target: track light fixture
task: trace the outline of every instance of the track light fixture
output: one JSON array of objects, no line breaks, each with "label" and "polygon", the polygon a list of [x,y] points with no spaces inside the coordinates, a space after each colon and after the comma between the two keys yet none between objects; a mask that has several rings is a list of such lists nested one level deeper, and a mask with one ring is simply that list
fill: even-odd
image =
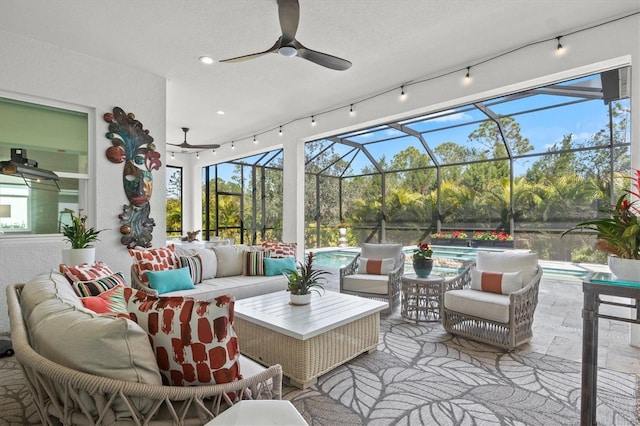
[{"label": "track light fixture", "polygon": [[470,80],[470,68],[472,67],[467,67],[466,75],[465,76],[465,80]]},{"label": "track light fixture", "polygon": [[560,55],[563,54],[564,50],[564,48],[560,41],[562,37],[563,36],[558,36],[557,38],[556,36],[557,43],[556,50],[556,54]]},{"label": "track light fixture", "polygon": [[311,124],[312,126],[316,126],[316,124],[317,124],[313,115],[311,117]]},{"label": "track light fixture", "polygon": [[404,84],[403,86],[402,84],[401,89],[400,99],[403,100],[406,98],[406,94],[404,90]]},{"label": "track light fixture", "polygon": [[350,115],[352,115],[352,117],[355,113],[353,108],[353,104],[350,104]]}]

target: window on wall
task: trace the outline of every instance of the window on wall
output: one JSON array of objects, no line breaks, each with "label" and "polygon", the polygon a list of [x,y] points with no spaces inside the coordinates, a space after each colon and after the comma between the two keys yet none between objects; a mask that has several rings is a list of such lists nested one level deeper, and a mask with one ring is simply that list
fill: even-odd
[{"label": "window on wall", "polygon": [[183,215],[182,200],[182,180],[183,172],[182,167],[176,167],[167,165],[166,170],[166,186],[167,190],[166,205],[166,221],[167,239],[177,238],[182,236],[182,219]]},{"label": "window on wall", "polygon": [[11,160],[11,149],[21,149],[23,158],[29,160],[28,165],[55,172],[60,178],[57,182],[35,179],[25,179],[21,176],[0,174],[0,207],[0,228],[4,233],[4,237],[17,236],[28,234],[55,234],[60,232],[62,225],[70,221],[69,209],[77,213],[82,209],[85,209],[89,167],[89,110],[83,111],[64,105],[46,105],[24,99],[0,97],[0,161]]}]

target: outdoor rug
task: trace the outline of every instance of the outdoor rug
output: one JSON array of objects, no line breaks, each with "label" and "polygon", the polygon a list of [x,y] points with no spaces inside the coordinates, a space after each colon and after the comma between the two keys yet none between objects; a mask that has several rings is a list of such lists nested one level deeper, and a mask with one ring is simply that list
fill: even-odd
[{"label": "outdoor rug", "polygon": [[[538,425],[543,426],[580,424],[581,363],[531,352],[504,353],[486,345],[451,336],[438,324],[407,322],[397,314],[381,321],[381,339],[378,351],[359,357],[319,378],[317,385],[304,390],[286,386],[284,398],[292,401],[310,425]],[[636,410],[637,376],[599,368],[597,420],[599,425],[637,425]]]},{"label": "outdoor rug", "polygon": [[[360,356],[346,364],[320,377],[318,384],[304,390],[286,386],[282,397],[292,401],[310,425],[541,425],[579,425],[581,374],[581,363],[531,352],[504,353],[488,346],[453,337],[444,331],[440,324],[416,323],[406,321],[395,315],[381,320],[381,339],[378,351]],[[639,425],[637,416],[637,379],[634,375],[599,368],[597,425]],[[14,357],[0,359],[0,425],[37,425],[39,421]]]}]

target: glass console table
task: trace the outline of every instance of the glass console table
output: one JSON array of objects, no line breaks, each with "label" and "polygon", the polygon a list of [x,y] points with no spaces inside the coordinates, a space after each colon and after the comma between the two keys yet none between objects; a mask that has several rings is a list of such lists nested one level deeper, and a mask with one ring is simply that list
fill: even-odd
[{"label": "glass console table", "polygon": [[[598,318],[601,318],[631,323],[640,324],[640,282],[619,281],[614,274],[598,272],[586,278],[583,282],[583,294],[584,298],[583,311],[582,379],[581,398],[581,426],[596,425],[597,360],[598,356]],[[601,304],[605,304],[636,309],[635,318],[627,318],[602,314],[598,311]],[[604,295],[635,299],[635,304],[620,303],[602,300],[600,295]]]}]

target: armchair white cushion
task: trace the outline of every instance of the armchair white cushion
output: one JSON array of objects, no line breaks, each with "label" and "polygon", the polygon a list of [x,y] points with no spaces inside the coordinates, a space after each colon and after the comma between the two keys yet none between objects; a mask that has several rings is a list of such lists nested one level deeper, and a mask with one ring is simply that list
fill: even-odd
[{"label": "armchair white cushion", "polygon": [[[399,302],[401,279],[404,269],[405,258],[402,244],[382,244],[364,243],[360,252],[351,263],[340,270],[340,291],[343,293],[387,301],[389,305],[386,311],[390,313]],[[389,263],[388,259],[393,259],[393,265],[388,273],[384,274],[368,273],[361,273],[360,263],[363,258],[370,260],[374,259]]]}]

